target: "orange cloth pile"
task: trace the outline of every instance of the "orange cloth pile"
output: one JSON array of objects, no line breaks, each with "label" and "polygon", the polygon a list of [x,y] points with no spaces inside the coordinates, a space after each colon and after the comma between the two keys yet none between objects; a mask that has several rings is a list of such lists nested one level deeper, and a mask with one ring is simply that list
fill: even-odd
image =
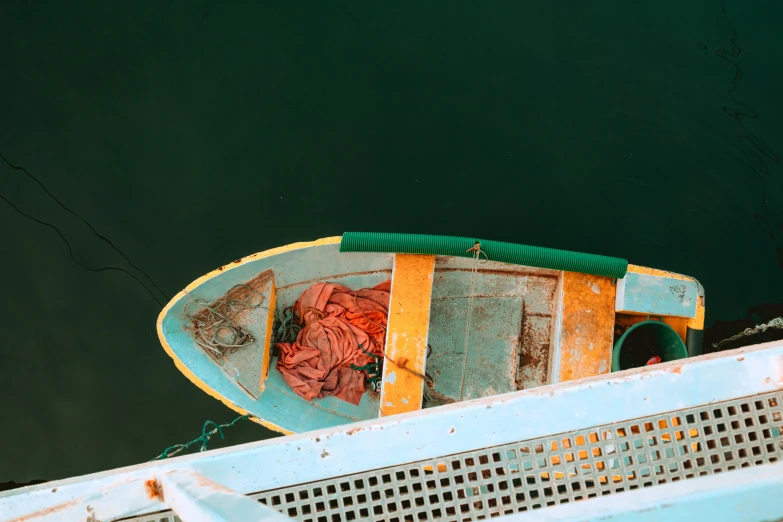
[{"label": "orange cloth pile", "polygon": [[344,286],[328,283],[318,283],[305,290],[294,306],[294,310],[305,324],[294,343],[276,343],[279,353],[277,368],[294,391],[307,400],[319,397],[335,396],[357,406],[365,389],[366,372],[351,369],[351,365],[363,366],[375,360],[361,350],[380,356],[384,354],[385,328],[387,321],[391,281],[387,281],[371,288],[354,291]]}]

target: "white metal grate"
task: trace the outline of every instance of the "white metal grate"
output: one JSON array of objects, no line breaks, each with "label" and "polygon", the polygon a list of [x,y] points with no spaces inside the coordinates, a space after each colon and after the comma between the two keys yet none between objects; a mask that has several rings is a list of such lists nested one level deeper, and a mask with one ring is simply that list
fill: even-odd
[{"label": "white metal grate", "polygon": [[[564,433],[325,480],[257,493],[251,496],[293,518],[306,522],[332,522],[365,519],[387,522],[396,522],[440,519],[466,521],[478,520],[666,483],[776,461],[783,456],[783,394],[773,392]],[[171,522],[176,519],[170,511],[130,519],[139,522]]]}]

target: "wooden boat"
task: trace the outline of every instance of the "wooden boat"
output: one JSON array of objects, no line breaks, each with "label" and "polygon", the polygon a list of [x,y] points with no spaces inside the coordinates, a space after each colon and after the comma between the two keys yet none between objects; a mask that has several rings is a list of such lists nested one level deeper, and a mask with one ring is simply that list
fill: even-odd
[{"label": "wooden boat", "polygon": [[[537,266],[517,263],[521,258],[507,255],[514,245],[461,238],[437,238],[409,235],[380,238],[368,248],[346,248],[346,241],[357,236],[347,235],[284,246],[239,259],[195,280],[169,302],[159,315],[157,326],[160,341],[179,369],[196,385],[234,410],[278,432],[297,433],[416,410],[436,404],[482,398],[611,372],[613,348],[632,327],[656,321],[675,334],[688,351],[683,356],[701,354],[700,339],[704,316],[704,290],[694,278],[629,264],[623,260],[576,254],[578,262],[568,263],[571,253],[527,247],[525,259],[542,260]],[[309,286],[321,281],[356,289],[372,287],[391,279],[391,293],[386,329],[385,357],[378,391],[368,390],[356,406],[335,397],[307,400],[294,393],[277,367],[274,352],[275,323]],[[231,350],[216,350],[194,324],[205,324],[205,313],[214,319],[234,314],[223,335]]]}]

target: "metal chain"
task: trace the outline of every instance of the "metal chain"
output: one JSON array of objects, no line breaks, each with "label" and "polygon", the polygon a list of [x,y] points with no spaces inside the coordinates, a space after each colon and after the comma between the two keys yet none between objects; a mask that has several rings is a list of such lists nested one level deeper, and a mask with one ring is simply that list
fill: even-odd
[{"label": "metal chain", "polygon": [[771,320],[767,323],[758,325],[753,328],[748,328],[738,334],[713,344],[713,348],[719,348],[723,345],[742,338],[748,336],[754,335],[765,331],[770,328],[783,329],[783,317],[778,317]]}]

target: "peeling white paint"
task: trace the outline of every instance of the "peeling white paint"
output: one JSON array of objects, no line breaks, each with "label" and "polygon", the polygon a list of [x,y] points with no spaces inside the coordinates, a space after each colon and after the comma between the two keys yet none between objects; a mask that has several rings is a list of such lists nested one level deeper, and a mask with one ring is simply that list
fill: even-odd
[{"label": "peeling white paint", "polygon": [[407,398],[403,397],[401,400],[404,404],[408,404],[409,402]]},{"label": "peeling white paint", "polygon": [[594,282],[589,282],[588,284],[593,292],[596,294],[600,294],[600,289],[598,285]]},{"label": "peeling white paint", "polygon": [[385,404],[386,407],[392,407],[393,405],[394,404],[390,401],[387,401]]},{"label": "peeling white paint", "polygon": [[391,385],[395,384],[396,380],[396,372],[390,372],[386,378],[386,383]]}]

